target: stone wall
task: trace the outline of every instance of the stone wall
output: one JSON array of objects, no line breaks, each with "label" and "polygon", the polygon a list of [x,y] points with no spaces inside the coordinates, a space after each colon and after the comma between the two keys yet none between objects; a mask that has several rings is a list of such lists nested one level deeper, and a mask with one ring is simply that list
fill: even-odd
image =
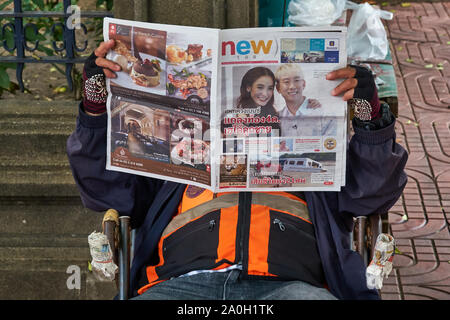
[{"label": "stone wall", "polygon": [[149,22],[169,24],[195,26],[226,29],[224,28],[233,28],[254,27],[258,25],[257,18],[258,0],[192,0],[188,1],[176,0],[135,0],[133,1],[116,1],[114,5],[114,16],[117,18]]}]

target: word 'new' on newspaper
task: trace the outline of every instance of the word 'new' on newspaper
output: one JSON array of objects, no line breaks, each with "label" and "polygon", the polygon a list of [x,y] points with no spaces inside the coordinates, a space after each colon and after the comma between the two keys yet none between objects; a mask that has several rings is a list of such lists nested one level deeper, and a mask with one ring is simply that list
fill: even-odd
[{"label": "word 'new' on newspaper", "polygon": [[270,189],[279,191],[338,190],[345,184],[345,172],[347,133],[347,106],[341,97],[332,97],[331,92],[338,82],[325,79],[326,73],[346,66],[347,58],[345,49],[346,27],[311,27],[227,29],[228,30],[156,24],[104,18],[104,40],[114,39],[116,44],[106,57],[122,66],[116,78],[107,80],[108,94],[108,126],[107,169],[189,184],[219,192],[234,191],[266,191]]}]

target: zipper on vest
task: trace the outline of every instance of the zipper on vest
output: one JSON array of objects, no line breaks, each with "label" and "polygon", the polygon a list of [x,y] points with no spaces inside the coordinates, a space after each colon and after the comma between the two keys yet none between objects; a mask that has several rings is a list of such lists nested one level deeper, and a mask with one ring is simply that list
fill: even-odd
[{"label": "zipper on vest", "polygon": [[[237,254],[239,254],[239,259],[238,263],[243,265],[244,270],[248,269],[247,268],[248,252],[248,242],[250,227],[251,208],[252,196],[252,192],[239,192],[238,209],[238,230],[237,234],[238,238],[237,241],[239,249],[238,248]],[[247,250],[247,255],[245,254]]]},{"label": "zipper on vest", "polygon": [[215,220],[210,220],[209,223],[208,231],[211,232],[212,232],[214,228],[216,223]]},{"label": "zipper on vest", "polygon": [[277,224],[279,228],[280,231],[285,232],[287,227],[292,230],[296,232],[300,232],[305,236],[311,238],[315,240],[315,237],[300,228],[294,224],[291,223],[287,221],[283,221],[277,218],[276,218],[274,219],[273,220],[273,224]]},{"label": "zipper on vest", "polygon": [[276,218],[273,220],[273,224],[278,224],[279,229],[284,232],[286,228],[283,222],[277,218]]},{"label": "zipper on vest", "polygon": [[211,232],[213,231],[216,224],[216,221],[217,220],[213,219],[209,221],[201,224],[197,226],[188,232],[189,233],[184,234],[179,238],[175,239],[168,245],[166,244],[163,248],[163,252],[166,252],[168,248],[169,248],[177,244],[182,241],[187,237],[196,232],[207,229],[210,233]]}]

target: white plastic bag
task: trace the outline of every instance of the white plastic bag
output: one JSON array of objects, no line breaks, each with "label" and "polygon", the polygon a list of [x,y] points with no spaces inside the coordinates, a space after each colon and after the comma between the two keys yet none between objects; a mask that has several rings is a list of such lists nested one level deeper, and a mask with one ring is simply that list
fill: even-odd
[{"label": "white plastic bag", "polygon": [[114,263],[111,248],[107,237],[102,233],[93,231],[88,237],[88,241],[91,255],[92,259],[91,264],[93,273],[96,278],[101,281],[111,281],[115,279],[115,275],[118,271],[118,266]]},{"label": "white plastic bag", "polygon": [[366,277],[367,287],[370,289],[381,289],[383,285],[383,279],[388,277],[392,270],[393,266],[393,259],[395,248],[394,238],[388,234],[381,233],[377,238],[376,243],[374,249],[374,254],[372,260],[366,270]]},{"label": "white plastic bag", "polygon": [[358,4],[348,1],[347,2],[345,8],[353,10],[351,18],[348,26],[347,41],[347,52],[348,56],[354,59],[362,61],[369,60],[382,60],[386,58],[389,47],[389,43],[387,38],[386,31],[381,19],[390,20],[393,18],[393,13],[386,11],[377,9],[368,3]]},{"label": "white plastic bag", "polygon": [[288,19],[289,23],[299,26],[319,26],[330,25],[338,19],[342,14],[345,8],[346,0],[293,0],[289,3],[288,10]]}]

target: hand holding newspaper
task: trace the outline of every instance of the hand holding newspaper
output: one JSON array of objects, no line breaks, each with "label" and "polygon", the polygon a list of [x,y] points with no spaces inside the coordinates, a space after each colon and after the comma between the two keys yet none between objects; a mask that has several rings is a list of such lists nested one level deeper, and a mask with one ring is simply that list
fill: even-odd
[{"label": "hand holding newspaper", "polygon": [[195,185],[215,191],[262,191],[339,190],[345,183],[345,164],[347,136],[347,104],[339,97],[332,96],[331,92],[338,82],[324,79],[327,73],[346,66],[347,58],[345,50],[346,27],[312,27],[233,29],[225,30],[156,24],[106,18],[104,22],[104,40],[114,39],[117,45],[106,56],[121,65],[122,69],[114,79],[108,79],[108,136],[107,169],[125,172]]}]

